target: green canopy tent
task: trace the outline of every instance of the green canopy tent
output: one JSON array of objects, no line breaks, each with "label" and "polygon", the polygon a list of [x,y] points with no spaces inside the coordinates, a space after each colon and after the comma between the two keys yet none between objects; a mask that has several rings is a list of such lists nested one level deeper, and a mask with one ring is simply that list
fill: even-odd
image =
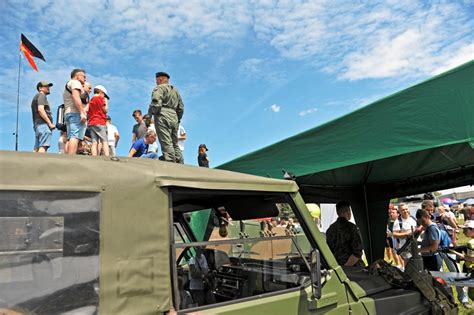
[{"label": "green canopy tent", "polygon": [[331,203],[347,199],[351,204],[362,235],[369,261],[383,257],[388,203],[391,198],[415,194],[474,183],[474,60],[416,85],[382,99],[342,117],[233,160],[222,165],[217,168],[282,179],[282,168],[293,173],[306,202]]}]

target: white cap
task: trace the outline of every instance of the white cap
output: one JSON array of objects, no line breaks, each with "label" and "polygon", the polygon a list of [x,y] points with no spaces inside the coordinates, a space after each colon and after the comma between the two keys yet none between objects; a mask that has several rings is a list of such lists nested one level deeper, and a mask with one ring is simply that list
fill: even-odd
[{"label": "white cap", "polygon": [[474,220],[470,220],[466,221],[464,225],[461,225],[462,228],[467,228],[474,229]]},{"label": "white cap", "polygon": [[105,87],[101,85],[98,85],[93,88],[96,89],[97,89],[103,92],[104,93],[106,98],[109,99],[109,97],[107,93],[107,91]]}]

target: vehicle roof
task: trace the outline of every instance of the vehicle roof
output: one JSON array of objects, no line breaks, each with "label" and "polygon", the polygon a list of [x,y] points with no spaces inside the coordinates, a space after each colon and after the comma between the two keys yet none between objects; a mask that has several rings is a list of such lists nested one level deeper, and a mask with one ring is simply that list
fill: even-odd
[{"label": "vehicle roof", "polygon": [[[222,170],[218,170],[146,159],[122,157],[118,158],[81,156],[70,156],[58,154],[42,154],[26,152],[0,151],[0,185],[2,189],[15,189],[21,185],[22,189],[46,189],[55,187],[59,185],[78,190],[95,190],[99,187],[106,185],[112,181],[116,186],[118,181],[131,184],[139,179],[150,182],[150,186],[169,187],[173,186],[178,187],[227,190],[245,190],[279,192],[298,192],[298,187],[294,181],[274,179]],[[25,177],[29,179],[25,184]]]}]

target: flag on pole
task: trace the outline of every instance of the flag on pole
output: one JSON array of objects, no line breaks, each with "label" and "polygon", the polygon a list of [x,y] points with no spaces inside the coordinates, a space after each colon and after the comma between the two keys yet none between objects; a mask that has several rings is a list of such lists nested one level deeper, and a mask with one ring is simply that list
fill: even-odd
[{"label": "flag on pole", "polygon": [[36,71],[38,71],[38,69],[34,60],[33,57],[36,57],[45,61],[45,59],[41,52],[22,34],[21,35],[20,50],[23,52],[26,58],[30,64],[32,68]]}]

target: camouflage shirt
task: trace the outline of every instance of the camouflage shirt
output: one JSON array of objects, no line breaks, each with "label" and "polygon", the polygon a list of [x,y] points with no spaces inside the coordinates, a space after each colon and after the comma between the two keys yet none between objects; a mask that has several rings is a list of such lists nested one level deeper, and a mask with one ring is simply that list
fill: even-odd
[{"label": "camouflage shirt", "polygon": [[349,257],[353,255],[359,258],[361,257],[363,248],[360,233],[358,227],[344,218],[338,217],[337,221],[330,226],[326,232],[327,244],[334,255],[338,263],[342,266],[346,263]]},{"label": "camouflage shirt", "polygon": [[178,90],[173,86],[167,83],[158,85],[153,89],[151,97],[151,102],[149,112],[149,114],[156,115],[160,113],[162,107],[170,108],[175,110],[179,120],[181,120],[184,112],[184,105],[182,99]]}]

